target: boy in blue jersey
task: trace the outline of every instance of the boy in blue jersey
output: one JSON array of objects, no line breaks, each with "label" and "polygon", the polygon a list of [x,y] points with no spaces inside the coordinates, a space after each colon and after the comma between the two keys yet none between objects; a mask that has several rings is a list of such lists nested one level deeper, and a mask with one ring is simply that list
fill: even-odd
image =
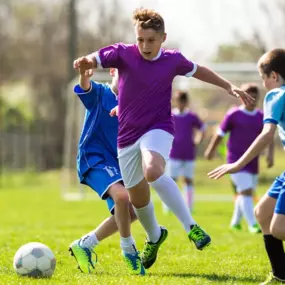
[{"label": "boy in blue jersey", "polygon": [[[236,162],[223,165],[208,173],[210,178],[217,179],[228,173],[233,173],[237,172],[257,156],[258,156],[263,149],[272,142],[276,130],[278,127],[279,136],[285,149],[285,49],[274,49],[264,54],[260,59],[258,63],[259,72],[264,84],[265,88],[269,90],[264,99],[264,126],[262,131],[245,153]],[[272,267],[272,271],[266,281],[260,284],[285,284],[285,255],[282,241],[285,241],[285,171],[280,176],[276,178],[266,194],[262,198],[256,206],[255,213],[257,219],[262,229],[266,251]]]},{"label": "boy in blue jersey", "polygon": [[113,108],[117,106],[118,74],[116,69],[111,68],[110,73],[113,78],[111,86],[90,81],[89,77],[92,75],[92,71],[85,71],[79,68],[80,77],[79,84],[75,86],[74,91],[78,96],[86,109],[86,113],[83,127],[78,149],[77,165],[80,182],[89,186],[104,200],[106,200],[109,210],[115,216],[104,221],[98,228],[72,243],[69,250],[76,260],[82,272],[89,273],[94,269],[94,265],[91,259],[94,247],[104,238],[119,230],[122,255],[132,274],[144,275],[145,271],[135,245],[135,241],[131,235],[131,221],[135,216],[129,200],[128,194],[123,185],[117,158],[117,145],[118,123],[117,117],[111,117],[110,113]]}]

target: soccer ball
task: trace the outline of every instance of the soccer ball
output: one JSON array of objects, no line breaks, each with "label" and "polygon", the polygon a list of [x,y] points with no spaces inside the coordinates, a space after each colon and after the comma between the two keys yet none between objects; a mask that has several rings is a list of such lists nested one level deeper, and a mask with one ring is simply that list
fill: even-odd
[{"label": "soccer ball", "polygon": [[32,242],[24,245],[19,248],[14,257],[13,264],[16,273],[22,276],[37,277],[37,278],[44,277],[51,277],[55,269],[56,264],[56,260],[54,255],[50,248],[43,244],[38,242]]}]

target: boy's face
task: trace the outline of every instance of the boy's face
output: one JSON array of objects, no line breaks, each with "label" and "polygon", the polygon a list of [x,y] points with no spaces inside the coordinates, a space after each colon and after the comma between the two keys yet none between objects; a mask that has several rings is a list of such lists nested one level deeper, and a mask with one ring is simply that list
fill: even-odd
[{"label": "boy's face", "polygon": [[259,94],[254,92],[247,92],[251,97],[255,99],[250,105],[246,105],[246,108],[249,110],[253,110],[257,107],[259,100]]},{"label": "boy's face", "polygon": [[259,72],[261,79],[262,77],[263,85],[267,90],[275,89],[274,88],[280,87],[280,84],[278,82],[278,74],[275,72],[271,72],[269,76],[264,73],[260,68],[259,71]]},{"label": "boy's face", "polygon": [[156,57],[162,45],[162,44],[166,39],[166,34],[157,32],[155,30],[151,29],[144,29],[142,28],[138,25],[135,26],[136,39],[139,51],[143,58],[147,60],[151,60]]},{"label": "boy's face", "polygon": [[188,102],[187,102],[183,100],[177,100],[177,106],[179,110],[185,110],[183,109],[187,108]]}]

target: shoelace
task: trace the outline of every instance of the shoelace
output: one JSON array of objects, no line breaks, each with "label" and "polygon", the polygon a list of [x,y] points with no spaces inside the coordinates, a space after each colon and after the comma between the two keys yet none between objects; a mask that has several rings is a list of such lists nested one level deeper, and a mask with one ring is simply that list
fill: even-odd
[{"label": "shoelace", "polygon": [[152,254],[155,250],[155,247],[148,243],[145,244],[147,244],[146,247],[145,251],[144,252],[144,256],[147,258],[152,255]]},{"label": "shoelace", "polygon": [[190,235],[193,240],[196,241],[204,237],[205,235],[203,231],[199,228],[194,228],[191,230],[191,234]]}]

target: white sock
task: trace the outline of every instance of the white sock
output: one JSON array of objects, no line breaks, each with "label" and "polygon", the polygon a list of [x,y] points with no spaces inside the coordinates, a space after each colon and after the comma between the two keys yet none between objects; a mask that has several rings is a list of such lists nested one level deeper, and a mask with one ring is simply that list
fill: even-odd
[{"label": "white sock", "polygon": [[135,242],[132,236],[125,238],[124,237],[120,237],[120,243],[122,250],[126,253],[134,255],[137,253]]},{"label": "white sock", "polygon": [[257,223],[255,218],[254,211],[254,207],[253,198],[252,196],[248,196],[240,195],[240,206],[243,214],[249,226],[252,226]]},{"label": "white sock", "polygon": [[99,242],[96,235],[94,231],[92,232],[91,232],[83,236],[80,241],[80,246],[89,248],[89,249],[93,250],[93,248],[99,244]]},{"label": "white sock", "polygon": [[240,223],[241,222],[242,214],[241,208],[240,205],[240,196],[239,194],[236,198],[234,206],[233,216],[232,217],[231,224],[232,226]]},{"label": "white sock", "polygon": [[154,211],[154,207],[152,202],[150,200],[150,203],[146,206],[142,208],[137,208],[133,207],[137,217],[141,223],[147,234],[149,242],[156,243],[159,239],[161,235],[161,228],[157,222]]},{"label": "white sock", "polygon": [[193,195],[194,189],[193,185],[189,184],[187,184],[184,186],[185,200],[190,211],[192,211],[193,203]]},{"label": "white sock", "polygon": [[174,180],[165,174],[162,175],[155,181],[149,184],[154,188],[161,199],[163,201],[182,223],[187,233],[190,231],[190,226],[196,224],[190,213],[188,208],[178,187]]}]

